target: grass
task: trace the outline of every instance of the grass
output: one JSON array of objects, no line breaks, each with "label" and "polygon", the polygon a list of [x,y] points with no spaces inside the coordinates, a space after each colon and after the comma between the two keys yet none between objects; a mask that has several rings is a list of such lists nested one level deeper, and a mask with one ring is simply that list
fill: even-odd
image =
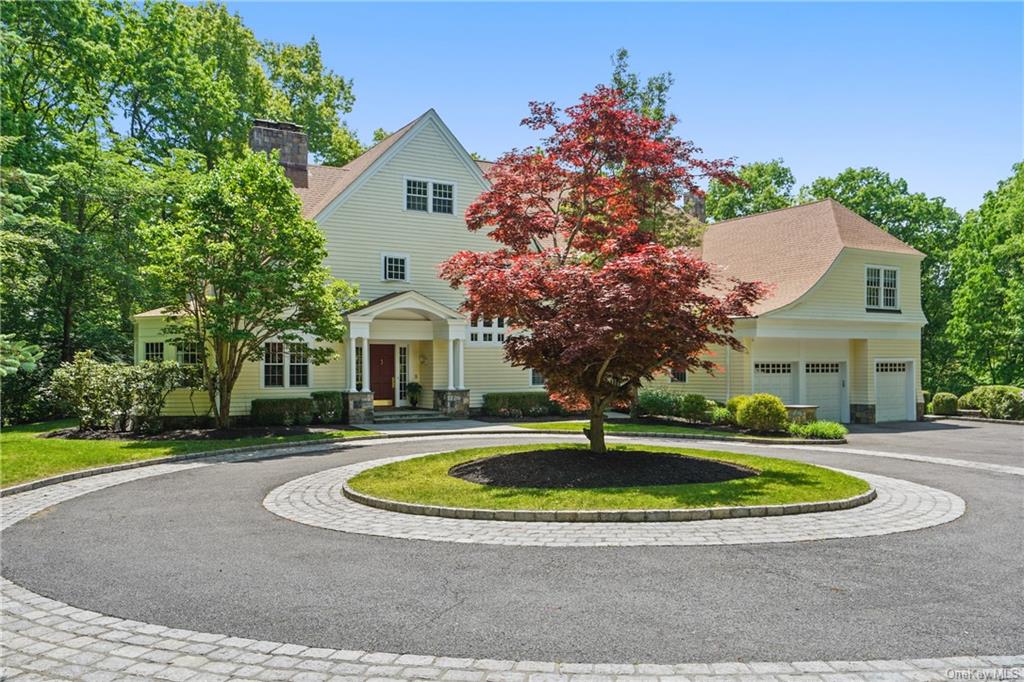
[{"label": "grass", "polygon": [[446,473],[453,465],[484,457],[542,449],[585,448],[577,444],[547,444],[466,449],[405,460],[369,469],[350,479],[348,485],[358,492],[382,498],[413,503],[469,508],[535,510],[655,509],[761,505],[822,501],[847,498],[867,491],[870,487],[865,481],[836,471],[800,462],[737,453],[651,446],[615,446],[610,450],[640,450],[706,458],[749,466],[761,472],[758,476],[716,483],[616,488],[577,489],[507,488],[481,485],[450,476]]},{"label": "grass", "polygon": [[47,432],[75,426],[75,420],[61,420],[4,428],[0,434],[0,486],[7,486],[77,470],[175,455],[238,447],[342,437],[356,437],[374,435],[372,431],[344,430],[305,434],[213,440],[146,441],[142,440],[91,440],[48,438],[40,437]]},{"label": "grass", "polygon": [[[628,433],[632,432],[653,433],[673,433],[691,435],[711,436],[724,439],[738,437],[743,434],[737,434],[699,427],[682,426],[661,424],[625,423],[611,423],[605,422],[605,433]],[[584,428],[589,426],[589,422],[583,421],[553,421],[551,422],[528,423],[516,424],[523,428],[546,431],[561,431],[582,432]]]}]

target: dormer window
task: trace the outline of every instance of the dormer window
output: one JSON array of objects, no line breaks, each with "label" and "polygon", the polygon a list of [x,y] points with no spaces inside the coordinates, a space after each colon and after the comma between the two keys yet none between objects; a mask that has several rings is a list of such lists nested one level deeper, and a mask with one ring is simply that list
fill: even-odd
[{"label": "dormer window", "polygon": [[898,269],[894,267],[880,266],[874,266],[868,265],[866,269],[865,290],[865,304],[867,310],[899,312],[898,282]]},{"label": "dormer window", "polygon": [[405,183],[405,210],[454,215],[455,199],[455,185],[451,182],[440,182],[429,180],[406,178]]}]

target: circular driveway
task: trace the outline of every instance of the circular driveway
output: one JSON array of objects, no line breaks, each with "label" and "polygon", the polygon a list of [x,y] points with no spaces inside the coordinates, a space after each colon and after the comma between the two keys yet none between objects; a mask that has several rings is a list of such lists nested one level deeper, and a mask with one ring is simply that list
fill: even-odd
[{"label": "circular driveway", "polygon": [[3,576],[26,588],[81,608],[166,626],[322,647],[512,659],[649,662],[903,658],[1012,653],[1020,649],[1021,567],[1022,476],[866,455],[728,445],[729,449],[785,457],[906,480],[955,493],[967,502],[967,512],[953,523],[885,536],[789,543],[691,547],[514,547],[428,542],[334,532],[289,521],[266,511],[261,502],[272,489],[304,475],[365,460],[528,439],[570,440],[548,436],[482,436],[397,440],[351,445],[323,454],[212,464],[129,482],[63,502],[13,526],[3,533]]}]

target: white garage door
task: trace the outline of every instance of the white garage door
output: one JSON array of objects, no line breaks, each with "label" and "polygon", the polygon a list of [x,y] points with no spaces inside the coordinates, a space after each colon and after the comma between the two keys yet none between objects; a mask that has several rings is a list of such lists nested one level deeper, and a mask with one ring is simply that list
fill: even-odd
[{"label": "white garage door", "polygon": [[753,392],[760,393],[768,393],[776,395],[786,404],[796,404],[796,394],[793,368],[795,363],[787,362],[754,362]]},{"label": "white garage door", "polygon": [[908,373],[908,363],[895,361],[877,361],[875,365],[876,409],[876,422],[908,420],[908,397],[907,393]]},{"label": "white garage door", "polygon": [[818,406],[817,413],[817,419],[836,421],[841,421],[842,380],[839,362],[824,362],[822,363],[805,363],[806,400],[807,404]]}]

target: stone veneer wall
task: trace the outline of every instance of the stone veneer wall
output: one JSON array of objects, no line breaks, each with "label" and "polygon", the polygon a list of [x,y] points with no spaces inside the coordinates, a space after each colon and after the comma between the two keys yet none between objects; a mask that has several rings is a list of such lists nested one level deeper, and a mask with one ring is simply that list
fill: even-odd
[{"label": "stone veneer wall", "polygon": [[851,418],[851,422],[857,424],[874,424],[876,421],[875,404],[857,404],[851,403],[850,408]]},{"label": "stone veneer wall", "polygon": [[433,403],[434,409],[448,416],[456,418],[465,418],[469,416],[470,391],[467,389],[457,390],[439,389],[433,389]]},{"label": "stone veneer wall", "polygon": [[360,424],[373,422],[374,417],[373,398],[373,393],[368,391],[360,391],[356,392],[344,392],[345,421],[350,424]]}]

